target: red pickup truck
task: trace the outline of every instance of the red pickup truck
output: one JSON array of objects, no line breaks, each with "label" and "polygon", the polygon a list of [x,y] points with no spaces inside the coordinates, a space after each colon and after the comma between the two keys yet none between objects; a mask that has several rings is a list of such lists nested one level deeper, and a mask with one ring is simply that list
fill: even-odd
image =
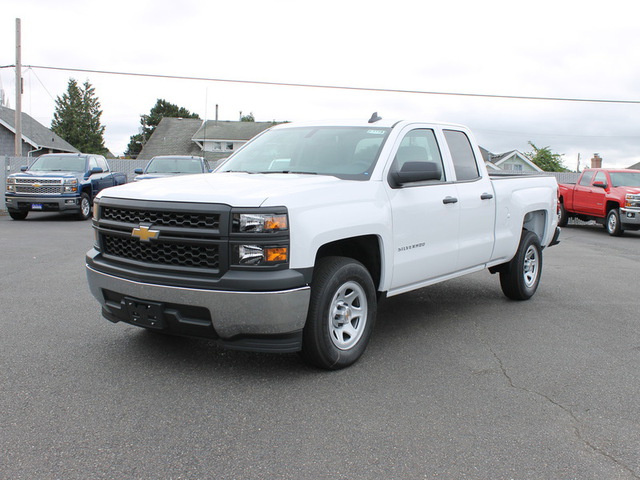
[{"label": "red pickup truck", "polygon": [[569,218],[578,218],[585,221],[594,220],[604,226],[611,236],[621,236],[625,230],[640,230],[640,170],[620,169],[585,169],[576,184],[559,184],[559,203],[558,208],[559,226],[566,226]]}]

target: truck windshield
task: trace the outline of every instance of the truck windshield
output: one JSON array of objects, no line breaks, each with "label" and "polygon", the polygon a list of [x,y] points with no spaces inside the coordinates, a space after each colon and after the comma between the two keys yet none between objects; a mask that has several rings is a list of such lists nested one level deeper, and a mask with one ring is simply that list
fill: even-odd
[{"label": "truck windshield", "polygon": [[39,157],[29,169],[32,171],[62,171],[85,172],[85,157],[69,156],[47,155]]},{"label": "truck windshield", "polygon": [[624,186],[629,187],[640,187],[640,172],[610,172],[611,183],[613,187],[620,187]]},{"label": "truck windshield", "polygon": [[222,166],[219,171],[223,172],[272,173],[292,173],[330,175],[346,179],[367,180],[375,166],[380,151],[389,133],[390,128],[356,127],[293,127],[291,128],[269,130],[248,144],[232,156]]},{"label": "truck windshield", "polygon": [[147,167],[146,173],[203,173],[202,163],[198,159],[184,158],[156,158],[151,160]]}]

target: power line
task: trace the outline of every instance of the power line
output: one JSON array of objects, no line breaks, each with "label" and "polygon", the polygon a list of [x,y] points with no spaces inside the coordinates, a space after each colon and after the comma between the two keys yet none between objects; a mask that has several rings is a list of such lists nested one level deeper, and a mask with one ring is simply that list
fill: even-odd
[{"label": "power line", "polygon": [[[554,101],[588,103],[617,104],[640,104],[640,100],[589,99],[585,98],[554,97],[532,96],[487,94],[456,92],[446,92],[415,90],[376,88],[372,87],[359,87],[339,85],[331,85],[296,83],[274,82],[252,80],[230,79],[188,76],[183,76],[114,71],[58,67],[31,65],[25,65],[26,68],[64,71],[99,74],[169,79],[247,84],[307,88],[313,88],[391,93],[470,97],[546,101]],[[0,68],[16,67],[14,65],[5,65]]]}]

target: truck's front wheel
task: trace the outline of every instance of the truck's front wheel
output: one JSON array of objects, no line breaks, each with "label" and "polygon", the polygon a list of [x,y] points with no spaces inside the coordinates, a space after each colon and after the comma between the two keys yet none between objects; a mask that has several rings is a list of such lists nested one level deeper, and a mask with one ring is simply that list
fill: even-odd
[{"label": "truck's front wheel", "polygon": [[86,220],[90,217],[91,213],[91,205],[89,196],[85,193],[82,193],[80,200],[80,210],[78,213],[77,219],[82,221]]},{"label": "truck's front wheel", "polygon": [[532,297],[537,289],[541,277],[542,265],[542,249],[537,235],[531,231],[523,230],[519,246],[515,256],[500,272],[500,282],[503,293],[509,298],[515,300],[526,300]]},{"label": "truck's front wheel", "polygon": [[10,217],[14,220],[23,220],[27,218],[28,212],[29,211],[21,210],[15,210],[11,211],[10,209],[9,213]]},{"label": "truck's front wheel", "polygon": [[609,235],[614,236],[621,236],[624,232],[620,219],[619,210],[616,208],[612,208],[608,213],[606,218],[606,222],[605,226]]},{"label": "truck's front wheel", "polygon": [[376,290],[369,272],[360,262],[344,257],[327,257],[321,259],[315,271],[311,288],[311,298],[307,320],[303,335],[302,356],[309,362],[319,367],[329,369],[339,369],[351,365],[364,353],[373,329],[376,316]]}]

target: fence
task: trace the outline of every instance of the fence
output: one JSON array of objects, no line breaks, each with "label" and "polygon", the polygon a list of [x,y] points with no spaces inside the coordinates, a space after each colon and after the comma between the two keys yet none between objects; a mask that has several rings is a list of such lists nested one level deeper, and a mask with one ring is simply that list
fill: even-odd
[{"label": "fence", "polygon": [[[24,165],[29,165],[36,159],[25,157],[10,157],[4,156],[4,167],[2,170],[2,202],[0,206],[0,211],[6,211],[5,198],[4,198],[6,175],[20,171],[20,167]],[[126,174],[129,181],[133,179],[135,175],[134,170],[137,168],[144,168],[149,160],[115,159],[108,159],[109,165],[112,171],[121,172]],[[564,172],[561,173],[557,172],[550,173],[544,172],[543,175],[554,175],[559,183],[575,183],[580,173]],[[503,172],[512,174],[514,172]]]}]

